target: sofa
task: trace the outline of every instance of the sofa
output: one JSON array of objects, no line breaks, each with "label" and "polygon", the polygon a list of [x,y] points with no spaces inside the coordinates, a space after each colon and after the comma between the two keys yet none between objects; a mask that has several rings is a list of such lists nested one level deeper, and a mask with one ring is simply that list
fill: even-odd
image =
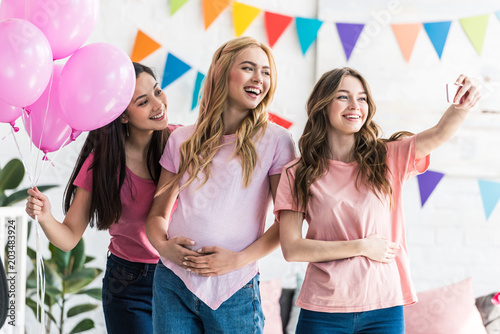
[{"label": "sofa", "polygon": [[[495,293],[475,298],[473,293],[472,278],[438,288],[417,293],[419,302],[404,308],[406,328],[406,334],[500,334],[500,307],[493,304],[491,300]],[[295,328],[300,310],[295,304],[299,288],[295,289],[281,288],[280,279],[261,282],[260,286],[263,309],[266,320],[263,334],[288,334],[295,333]]]}]

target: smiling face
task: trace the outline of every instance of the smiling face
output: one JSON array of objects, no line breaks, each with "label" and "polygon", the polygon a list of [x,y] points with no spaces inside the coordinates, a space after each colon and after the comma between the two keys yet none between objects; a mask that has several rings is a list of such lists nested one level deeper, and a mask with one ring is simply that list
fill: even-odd
[{"label": "smiling face", "polygon": [[230,70],[228,99],[227,108],[243,112],[256,108],[262,101],[268,93],[270,85],[270,79],[271,71],[268,58],[266,54],[260,47],[254,46],[246,49],[237,56]]},{"label": "smiling face", "polygon": [[360,80],[350,75],[344,76],[333,99],[327,106],[327,115],[330,127],[329,131],[334,134],[353,135],[358,132],[366,121],[368,115],[369,109],[367,101],[367,94]]},{"label": "smiling face", "polygon": [[130,131],[137,130],[145,131],[160,130],[165,129],[168,123],[168,120],[166,112],[167,103],[167,99],[166,95],[152,76],[145,72],[143,72],[137,77],[135,90],[131,101],[126,111],[122,116],[122,123],[128,123]]}]

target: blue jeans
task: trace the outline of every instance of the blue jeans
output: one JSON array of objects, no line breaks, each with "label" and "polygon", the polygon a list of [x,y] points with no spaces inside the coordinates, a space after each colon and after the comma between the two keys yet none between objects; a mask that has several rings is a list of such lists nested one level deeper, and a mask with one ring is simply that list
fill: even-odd
[{"label": "blue jeans", "polygon": [[297,326],[296,334],[359,334],[363,333],[376,334],[404,334],[405,330],[403,306],[395,306],[397,307],[386,308],[363,312],[345,313],[330,313],[318,312],[301,309]]},{"label": "blue jeans", "polygon": [[244,334],[262,333],[264,324],[264,318],[262,310],[259,289],[258,274],[214,311],[189,291],[182,280],[163,264],[159,263],[156,270],[153,288],[153,326],[155,334],[209,334],[213,333],[222,334]]},{"label": "blue jeans", "polygon": [[135,263],[120,258],[112,254],[108,256],[106,271],[103,281],[102,298],[103,307],[107,331],[108,334],[136,333],[143,334],[153,333],[152,326],[152,288],[154,275],[156,264]]}]

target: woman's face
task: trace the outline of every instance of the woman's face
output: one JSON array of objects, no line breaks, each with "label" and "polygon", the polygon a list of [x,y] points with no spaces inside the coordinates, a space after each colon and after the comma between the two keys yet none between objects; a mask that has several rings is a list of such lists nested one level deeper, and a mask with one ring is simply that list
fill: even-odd
[{"label": "woman's face", "polygon": [[254,46],[246,49],[237,56],[230,70],[228,104],[228,108],[244,112],[256,108],[262,101],[268,93],[270,85],[270,79],[271,71],[268,58],[266,54],[260,47]]},{"label": "woman's face", "polygon": [[167,97],[156,81],[150,74],[144,72],[137,76],[135,90],[132,99],[127,108],[127,110],[122,116],[122,123],[128,123],[129,131],[133,131],[135,129],[145,131],[158,130],[162,130],[166,128],[168,124],[168,120],[166,112],[167,104]]},{"label": "woman's face", "polygon": [[333,99],[327,107],[327,115],[329,122],[331,133],[346,134],[350,135],[358,132],[366,121],[369,109],[367,101],[367,94],[360,80],[355,77],[349,75],[344,77],[343,77],[337,92],[335,94]]}]

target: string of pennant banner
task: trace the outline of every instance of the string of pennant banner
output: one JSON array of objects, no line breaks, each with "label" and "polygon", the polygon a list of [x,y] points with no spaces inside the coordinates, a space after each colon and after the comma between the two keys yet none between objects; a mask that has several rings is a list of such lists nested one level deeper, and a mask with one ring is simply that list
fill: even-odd
[{"label": "string of pennant banner", "polygon": [[[262,13],[264,17],[264,28],[269,46],[273,48],[285,30],[294,22],[302,54],[305,55],[317,38],[318,32],[325,22],[314,18],[294,17],[267,11],[245,4],[230,0],[202,0],[202,6],[205,29],[208,29],[222,12],[231,6],[235,37],[241,36],[257,17]],[[390,25],[405,61],[409,63],[418,36],[424,29],[440,60],[445,46],[452,21],[439,21],[437,22],[420,22],[397,24]],[[500,10],[492,14],[487,14],[459,19],[460,24],[477,54],[481,55],[490,16],[494,15],[500,21]],[[365,25],[360,23],[332,22],[334,23],[346,57],[348,62],[352,52]],[[500,183],[486,180],[477,180],[482,200],[485,217],[487,221],[500,200]],[[166,61],[161,86],[165,88],[193,68],[184,61],[169,52]],[[140,61],[162,47],[140,29],[137,34],[131,56],[132,61]],[[420,194],[422,208],[445,175],[446,174],[430,170],[425,173],[417,176]],[[205,75],[202,71],[197,71],[192,98],[191,110],[195,109],[199,101],[199,95]],[[170,14],[174,16],[189,0],[170,0]],[[288,129],[293,123],[271,112],[270,117],[272,121]]]}]

